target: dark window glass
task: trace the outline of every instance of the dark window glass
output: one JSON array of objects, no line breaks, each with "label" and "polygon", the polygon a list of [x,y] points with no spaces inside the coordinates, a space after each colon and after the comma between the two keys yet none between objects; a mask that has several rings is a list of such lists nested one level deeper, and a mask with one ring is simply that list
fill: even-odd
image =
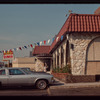
[{"label": "dark window glass", "polygon": [[17,69],[9,69],[9,74],[12,75],[23,75],[24,74],[21,70]]},{"label": "dark window glass", "polygon": [[0,75],[5,75],[5,70],[0,70]]}]

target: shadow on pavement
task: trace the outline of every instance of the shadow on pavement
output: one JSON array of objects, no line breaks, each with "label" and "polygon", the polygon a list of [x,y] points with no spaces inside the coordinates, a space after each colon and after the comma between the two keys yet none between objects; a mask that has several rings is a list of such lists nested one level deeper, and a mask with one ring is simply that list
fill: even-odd
[{"label": "shadow on pavement", "polygon": [[[28,86],[18,87],[10,86],[6,86],[8,87],[1,87],[0,90],[31,90],[36,89],[36,87],[32,86]],[[37,90],[38,90],[39,89],[37,89]]]},{"label": "shadow on pavement", "polygon": [[59,81],[60,80],[55,80],[54,84],[51,85],[54,86],[58,86],[63,85],[65,84]]}]

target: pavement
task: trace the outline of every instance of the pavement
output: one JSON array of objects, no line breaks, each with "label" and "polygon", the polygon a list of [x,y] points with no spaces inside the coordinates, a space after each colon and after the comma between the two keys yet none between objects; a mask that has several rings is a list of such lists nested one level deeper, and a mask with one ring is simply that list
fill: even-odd
[{"label": "pavement", "polygon": [[65,88],[77,88],[90,87],[100,87],[100,82],[93,82],[79,83],[66,83],[61,81],[56,78],[55,77],[55,82],[51,87],[50,85],[50,89],[58,88],[62,88],[60,87]]}]

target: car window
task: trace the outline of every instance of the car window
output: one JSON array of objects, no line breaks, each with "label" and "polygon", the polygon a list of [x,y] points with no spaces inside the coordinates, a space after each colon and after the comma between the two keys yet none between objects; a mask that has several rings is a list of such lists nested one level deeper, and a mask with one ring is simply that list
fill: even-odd
[{"label": "car window", "polygon": [[17,69],[9,69],[9,75],[24,75],[24,74],[21,70]]},{"label": "car window", "polygon": [[27,71],[31,71],[30,68],[20,68]]},{"label": "car window", "polygon": [[32,72],[22,68],[23,71],[27,74],[31,74]]},{"label": "car window", "polygon": [[0,75],[5,75],[5,70],[0,70]]}]

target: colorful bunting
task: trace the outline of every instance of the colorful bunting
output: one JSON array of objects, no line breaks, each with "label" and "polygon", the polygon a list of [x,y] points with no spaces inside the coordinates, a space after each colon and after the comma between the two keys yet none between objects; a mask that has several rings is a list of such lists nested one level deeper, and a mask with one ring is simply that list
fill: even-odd
[{"label": "colorful bunting", "polygon": [[[5,52],[13,51],[26,49],[29,47],[30,47],[34,48],[36,45],[41,46],[43,43],[45,45],[50,43],[51,41],[51,39],[49,39],[47,40],[42,41],[35,43],[33,44],[35,45],[32,44],[25,46],[20,47],[7,50],[4,50],[0,51],[0,53]],[[60,38],[56,35],[52,38],[52,41],[53,43],[56,37],[56,43],[59,39]],[[61,37],[61,40],[63,40],[63,34]],[[68,37],[68,36],[67,35],[67,37]]]}]

